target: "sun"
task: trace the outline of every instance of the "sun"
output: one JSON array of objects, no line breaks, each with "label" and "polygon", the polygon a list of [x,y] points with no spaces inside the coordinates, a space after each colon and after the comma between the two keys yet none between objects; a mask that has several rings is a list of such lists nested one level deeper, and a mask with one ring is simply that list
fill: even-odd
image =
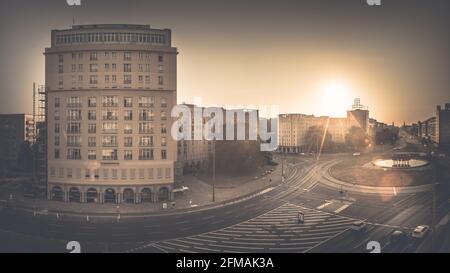
[{"label": "sun", "polygon": [[334,117],[344,117],[348,108],[351,103],[351,97],[350,93],[351,89],[350,85],[346,81],[340,80],[332,80],[322,83],[320,88],[321,100],[320,102],[321,106],[321,112],[326,115]]}]

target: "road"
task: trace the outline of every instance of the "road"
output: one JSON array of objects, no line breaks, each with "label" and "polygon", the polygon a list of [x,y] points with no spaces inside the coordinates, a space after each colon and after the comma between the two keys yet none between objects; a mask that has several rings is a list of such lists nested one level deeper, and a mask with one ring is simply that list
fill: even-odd
[{"label": "road", "polygon": [[[338,190],[329,187],[322,183],[324,173],[333,161],[344,158],[349,155],[323,155],[318,162],[312,157],[287,157],[287,179],[281,185],[267,189],[251,198],[235,203],[206,210],[132,218],[122,217],[116,224],[101,218],[93,218],[89,221],[61,216],[59,220],[54,214],[33,216],[32,214],[6,208],[0,209],[0,252],[67,252],[66,245],[68,241],[80,241],[83,252],[367,252],[366,247],[368,241],[379,241],[384,252],[415,252],[417,245],[408,244],[399,248],[391,247],[388,241],[389,234],[396,228],[409,232],[418,224],[431,224],[432,199],[430,192],[399,195],[380,195],[351,193],[343,199]],[[440,190],[437,196],[437,216],[442,217],[449,212],[448,193]],[[363,234],[356,234],[349,229],[355,220],[365,220],[368,224],[368,231]],[[304,213],[304,224],[298,223],[298,212]]]}]

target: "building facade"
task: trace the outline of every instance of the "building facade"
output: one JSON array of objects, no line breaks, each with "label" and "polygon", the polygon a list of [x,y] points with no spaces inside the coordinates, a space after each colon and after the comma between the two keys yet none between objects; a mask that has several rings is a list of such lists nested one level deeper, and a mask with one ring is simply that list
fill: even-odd
[{"label": "building facade", "polygon": [[418,121],[418,135],[420,138],[428,140],[442,147],[450,147],[450,103],[446,103],[443,109],[440,105],[436,107],[435,115],[423,121]]},{"label": "building facade", "polygon": [[52,30],[51,47],[45,49],[46,71],[47,120],[48,198],[67,202],[128,203],[153,202],[173,199],[174,169],[177,154],[175,142],[169,133],[173,122],[170,114],[172,107],[176,105],[177,61],[177,49],[171,46],[171,31],[167,29],[154,29],[144,25],[84,25],[65,30]]},{"label": "building facade", "polygon": [[21,147],[25,142],[30,144],[34,142],[35,128],[33,117],[32,115],[24,114],[2,114],[0,117],[0,160],[3,167],[10,168],[14,168],[18,167],[18,158]]},{"label": "building facade", "polygon": [[317,117],[313,115],[295,114],[283,114],[279,116],[279,151],[290,153],[294,153],[307,152],[308,150],[307,144],[305,139],[309,128],[316,126],[316,127],[327,128],[327,132],[331,135],[333,143],[344,143],[346,134],[348,129],[348,123],[347,118],[333,118],[325,116]]}]

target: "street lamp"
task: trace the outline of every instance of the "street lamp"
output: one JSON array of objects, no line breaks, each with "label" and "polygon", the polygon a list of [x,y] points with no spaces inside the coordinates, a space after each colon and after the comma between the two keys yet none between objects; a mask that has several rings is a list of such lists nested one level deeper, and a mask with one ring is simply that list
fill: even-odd
[{"label": "street lamp", "polygon": [[213,171],[212,184],[212,202],[215,202],[215,175],[216,177],[215,170],[216,166],[215,161],[216,152],[215,147],[215,143],[216,139],[214,137],[212,145],[213,147],[213,168],[212,173]]}]

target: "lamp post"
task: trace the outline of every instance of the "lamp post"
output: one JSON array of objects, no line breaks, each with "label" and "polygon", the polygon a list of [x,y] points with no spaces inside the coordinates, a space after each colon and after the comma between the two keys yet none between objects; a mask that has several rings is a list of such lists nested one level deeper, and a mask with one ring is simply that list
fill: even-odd
[{"label": "lamp post", "polygon": [[212,145],[213,147],[213,160],[212,181],[212,202],[215,202],[215,175],[216,177],[215,170],[216,172],[215,167],[216,169],[215,159],[216,155],[215,144],[216,139],[214,137]]}]

